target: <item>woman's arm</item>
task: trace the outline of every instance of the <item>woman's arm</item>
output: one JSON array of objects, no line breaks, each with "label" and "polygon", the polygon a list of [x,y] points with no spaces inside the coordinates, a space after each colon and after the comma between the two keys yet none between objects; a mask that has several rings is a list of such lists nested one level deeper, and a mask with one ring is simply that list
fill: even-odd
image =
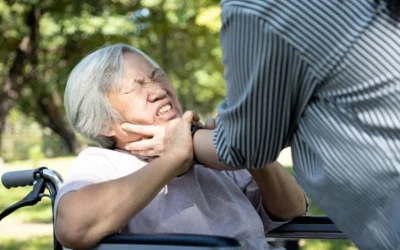
[{"label": "woman's arm", "polygon": [[58,205],[55,228],[58,239],[63,246],[74,249],[88,248],[98,244],[99,241],[106,236],[119,231],[128,221],[145,207],[160,191],[169,181],[179,174],[179,170],[178,166],[184,165],[181,159],[174,156],[166,155],[161,158],[154,160],[146,166],[139,170],[127,176],[114,180],[87,186],[81,189],[66,194],[60,201]]},{"label": "woman's arm", "polygon": [[[303,191],[300,186],[296,183],[295,179],[291,176],[279,162],[274,162],[264,166],[264,168],[258,169],[250,169],[248,170],[257,184],[262,196],[264,209],[271,215],[281,220],[288,220],[305,214],[306,210],[306,199]],[[201,129],[203,130],[197,130],[193,138],[194,152],[198,160],[205,165],[218,170],[233,170],[233,168],[218,160],[216,151],[212,143],[213,130]]]},{"label": "woman's arm", "polygon": [[[262,194],[264,207],[267,212],[279,219],[284,220],[291,219],[298,216],[304,215],[306,210],[306,202],[304,194],[302,190],[291,175],[277,162],[273,162],[264,166],[264,168],[251,170],[249,171],[255,180]],[[207,167],[218,170],[238,170],[241,168],[233,168],[218,160],[217,152],[213,144],[213,138],[214,130],[208,129],[201,129],[196,131],[193,137],[193,150],[196,157],[205,167]],[[146,130],[146,126],[135,125],[133,126],[129,126],[128,132],[141,133],[141,130]],[[206,125],[207,128],[211,128],[215,125]],[[135,144],[134,141],[131,145]],[[139,147],[134,149],[140,149]]]},{"label": "woman's arm", "polygon": [[[194,146],[193,150],[197,160],[207,167],[209,167],[218,170],[225,170],[229,171],[236,170],[223,162],[218,160],[217,152],[213,144],[213,136],[214,130],[205,129],[197,130],[193,137],[193,146]],[[236,168],[237,171],[241,168]]]},{"label": "woman's arm", "polygon": [[87,186],[81,189],[69,193],[62,197],[58,205],[55,229],[58,238],[63,246],[74,249],[87,248],[94,246],[103,238],[108,235],[118,231],[134,216],[138,213],[159,193],[161,189],[175,177],[180,174],[186,172],[193,164],[193,147],[190,129],[190,125],[193,119],[193,113],[187,111],[181,119],[176,119],[172,121],[167,125],[164,139],[165,153],[162,157],[156,159],[141,169],[127,176],[114,180]]},{"label": "woman's arm", "polygon": [[285,169],[282,165],[277,162],[270,163],[261,169],[250,169],[248,170],[257,184],[260,190],[264,209],[272,216],[280,220],[287,220],[304,215],[306,211],[307,204],[304,192],[294,179]]}]

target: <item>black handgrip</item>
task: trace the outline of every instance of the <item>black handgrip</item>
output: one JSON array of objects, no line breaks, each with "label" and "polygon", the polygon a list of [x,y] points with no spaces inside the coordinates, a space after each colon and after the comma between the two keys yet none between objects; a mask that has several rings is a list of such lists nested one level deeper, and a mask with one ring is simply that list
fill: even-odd
[{"label": "black handgrip", "polygon": [[3,174],[1,180],[3,185],[7,188],[18,187],[23,186],[32,185],[34,181],[34,176],[36,169],[30,169],[32,170],[27,170],[15,171],[7,172]]}]

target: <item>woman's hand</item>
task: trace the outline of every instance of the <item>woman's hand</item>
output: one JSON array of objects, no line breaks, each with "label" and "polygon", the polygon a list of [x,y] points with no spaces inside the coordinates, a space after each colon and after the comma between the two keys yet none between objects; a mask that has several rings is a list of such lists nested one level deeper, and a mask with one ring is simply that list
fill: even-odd
[{"label": "woman's hand", "polygon": [[170,155],[182,159],[184,164],[187,168],[187,171],[193,164],[193,144],[191,132],[191,126],[194,120],[198,120],[197,116],[193,111],[188,111],[180,118],[174,119],[167,124],[165,131],[164,143],[165,155]]},{"label": "woman's hand", "polygon": [[124,131],[131,133],[134,133],[143,135],[145,139],[138,141],[131,142],[126,144],[125,149],[130,151],[134,155],[138,156],[151,157],[158,157],[164,155],[164,144],[163,142],[165,135],[166,126],[159,125],[153,126],[155,125],[137,125],[125,123],[121,126]]},{"label": "woman's hand", "polygon": [[[144,157],[150,157],[150,159],[164,155],[165,150],[163,141],[165,136],[166,125],[136,125],[128,123],[124,123],[121,127],[123,130],[129,133],[133,133],[143,135],[145,139],[138,141],[131,142],[126,144],[125,149],[129,151],[134,155]],[[197,114],[191,111],[189,111],[193,113],[193,119],[192,123],[199,126],[203,126],[199,120],[200,120]],[[212,122],[209,124],[213,124]],[[207,123],[206,127],[207,129]]]},{"label": "woman's hand", "polygon": [[216,122],[214,118],[208,118],[205,123],[205,129],[207,129],[212,130],[216,128]]}]

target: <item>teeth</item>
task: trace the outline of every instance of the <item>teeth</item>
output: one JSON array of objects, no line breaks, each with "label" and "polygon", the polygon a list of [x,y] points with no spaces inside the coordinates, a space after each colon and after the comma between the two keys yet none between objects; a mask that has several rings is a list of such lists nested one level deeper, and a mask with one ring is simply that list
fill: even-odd
[{"label": "teeth", "polygon": [[172,108],[168,103],[167,105],[163,106],[159,111],[157,115],[160,115],[168,111]]}]

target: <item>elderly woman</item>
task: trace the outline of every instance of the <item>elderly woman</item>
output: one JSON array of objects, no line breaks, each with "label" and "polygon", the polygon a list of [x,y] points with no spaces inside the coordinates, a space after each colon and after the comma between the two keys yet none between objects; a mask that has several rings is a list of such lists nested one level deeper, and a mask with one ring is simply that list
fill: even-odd
[{"label": "elderly woman", "polygon": [[[56,199],[56,219],[55,228],[58,239],[67,248],[87,248],[96,245],[103,237],[116,232],[143,233],[188,233],[227,236],[237,238],[245,249],[268,249],[264,233],[306,212],[306,201],[303,192],[292,177],[276,162],[267,168],[258,170],[219,171],[193,164],[193,147],[190,126],[197,119],[191,111],[183,114],[172,85],[162,69],[152,60],[142,52],[127,45],[120,44],[100,49],[84,58],[75,68],[69,77],[65,93],[65,105],[69,121],[78,133],[98,143],[101,147],[92,147],[81,152],[71,169]],[[125,149],[127,144],[144,140],[145,136],[124,131],[125,122],[131,124],[164,126],[165,134],[163,138],[163,152],[161,156],[149,162],[135,156]]]}]

